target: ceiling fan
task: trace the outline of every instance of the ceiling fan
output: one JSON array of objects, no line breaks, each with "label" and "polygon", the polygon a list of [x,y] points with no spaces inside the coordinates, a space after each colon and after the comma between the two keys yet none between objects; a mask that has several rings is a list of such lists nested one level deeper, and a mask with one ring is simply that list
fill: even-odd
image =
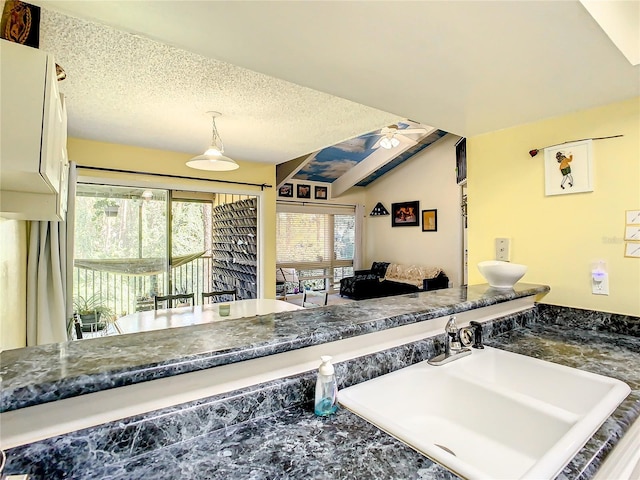
[{"label": "ceiling fan", "polygon": [[380,147],[387,149],[391,149],[400,145],[400,141],[396,136],[403,136],[411,134],[423,134],[427,132],[427,129],[421,127],[417,128],[412,128],[400,129],[396,124],[383,128],[378,132],[369,135],[379,135],[381,136],[372,147],[374,149]]}]

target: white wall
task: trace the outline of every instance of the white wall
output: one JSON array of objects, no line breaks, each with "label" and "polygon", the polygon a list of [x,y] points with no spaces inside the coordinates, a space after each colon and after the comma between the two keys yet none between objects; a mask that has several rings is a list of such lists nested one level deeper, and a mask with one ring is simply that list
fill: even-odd
[{"label": "white wall", "polygon": [[27,236],[27,223],[23,221],[12,220],[0,218],[0,350],[18,348],[26,346],[26,258]]},{"label": "white wall", "polygon": [[[456,287],[461,284],[462,244],[461,225],[460,188],[456,183],[455,144],[460,137],[449,134],[408,160],[367,187],[365,200],[367,217],[365,221],[366,244],[365,265],[370,266],[372,261],[384,261],[399,263],[441,267]],[[416,227],[391,227],[391,216],[372,217],[368,215],[377,202],[381,202],[391,213],[391,203],[414,201],[420,201],[420,210],[437,209],[437,232],[423,232],[421,225]]]}]

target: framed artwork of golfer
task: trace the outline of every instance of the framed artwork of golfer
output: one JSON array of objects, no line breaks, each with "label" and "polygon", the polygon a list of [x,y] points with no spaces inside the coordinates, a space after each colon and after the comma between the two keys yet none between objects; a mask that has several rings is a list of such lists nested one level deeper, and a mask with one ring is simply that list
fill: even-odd
[{"label": "framed artwork of golfer", "polygon": [[589,192],[593,191],[593,157],[592,140],[583,140],[549,147],[544,149],[545,173],[545,196]]}]

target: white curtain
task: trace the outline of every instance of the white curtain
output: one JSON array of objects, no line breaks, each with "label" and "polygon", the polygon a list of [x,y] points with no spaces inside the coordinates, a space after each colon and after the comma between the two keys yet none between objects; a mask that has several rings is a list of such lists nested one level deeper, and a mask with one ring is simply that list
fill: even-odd
[{"label": "white curtain", "polygon": [[355,236],[354,267],[354,271],[363,269],[363,265],[365,254],[365,234],[364,227],[365,209],[365,205],[360,204],[356,204],[355,213]]},{"label": "white curtain", "polygon": [[[27,346],[30,346],[67,341],[67,314],[67,222],[45,221],[31,221],[30,225],[27,261]],[[71,164],[70,169],[69,180],[70,184],[69,199],[75,198],[75,165]]]}]

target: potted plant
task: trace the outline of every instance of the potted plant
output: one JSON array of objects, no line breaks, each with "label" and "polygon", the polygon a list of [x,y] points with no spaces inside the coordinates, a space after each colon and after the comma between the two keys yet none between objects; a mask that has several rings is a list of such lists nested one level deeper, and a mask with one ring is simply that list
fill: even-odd
[{"label": "potted plant", "polygon": [[106,325],[105,321],[110,318],[113,314],[112,310],[107,306],[103,304],[99,295],[94,295],[88,298],[80,296],[74,298],[74,310],[80,317],[84,331],[89,331],[102,330]]},{"label": "potted plant", "polygon": [[94,207],[95,211],[100,211],[100,210],[104,212],[105,216],[110,217],[114,217],[118,215],[119,209],[119,204],[113,200],[105,198],[103,198],[95,202]]}]

